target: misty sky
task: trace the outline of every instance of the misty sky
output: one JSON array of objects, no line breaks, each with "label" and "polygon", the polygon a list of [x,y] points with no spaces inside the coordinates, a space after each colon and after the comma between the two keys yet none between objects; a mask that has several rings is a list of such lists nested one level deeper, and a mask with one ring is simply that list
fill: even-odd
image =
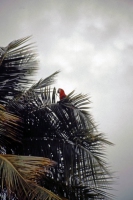
[{"label": "misty sky", "polygon": [[0,0],[0,46],[5,46],[13,40],[21,38],[29,35],[33,36],[31,42],[36,42],[40,63],[40,69],[35,79],[44,78],[56,71],[61,70],[55,86],[63,88],[68,93],[75,89],[77,93],[89,94],[92,102],[91,107],[91,112],[96,123],[99,124],[99,131],[104,132],[106,136],[115,146],[107,148],[107,157],[108,161],[112,167],[112,171],[116,171],[117,180],[113,187],[118,191],[111,192],[116,195],[116,200],[133,200],[133,123],[133,48],[133,0],[71,0],[18,0]]}]

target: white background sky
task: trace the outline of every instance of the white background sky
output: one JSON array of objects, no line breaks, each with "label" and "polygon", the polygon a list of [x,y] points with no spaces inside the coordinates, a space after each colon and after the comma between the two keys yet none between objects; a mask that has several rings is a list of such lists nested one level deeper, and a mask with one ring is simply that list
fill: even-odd
[{"label": "white background sky", "polygon": [[95,120],[99,126],[99,131],[104,132],[109,140],[116,146],[107,148],[107,157],[108,161],[112,167],[112,170],[116,172],[118,179],[114,185],[115,191],[111,192],[117,195],[116,200],[133,200],[133,85],[133,0],[81,0],[52,0],[0,0],[0,46],[5,46],[13,40],[21,38],[29,35],[33,35],[32,42],[36,42],[40,63],[40,69],[36,78],[44,78],[56,71],[61,70],[55,86],[63,88],[68,93],[75,89],[77,93],[87,93],[91,98],[91,112]]}]

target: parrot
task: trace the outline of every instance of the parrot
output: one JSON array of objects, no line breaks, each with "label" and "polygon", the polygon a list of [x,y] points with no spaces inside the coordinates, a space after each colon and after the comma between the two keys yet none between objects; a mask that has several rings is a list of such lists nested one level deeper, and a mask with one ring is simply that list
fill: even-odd
[{"label": "parrot", "polygon": [[66,95],[63,89],[59,88],[57,92],[59,93],[59,97],[61,101],[63,99],[67,96]]}]

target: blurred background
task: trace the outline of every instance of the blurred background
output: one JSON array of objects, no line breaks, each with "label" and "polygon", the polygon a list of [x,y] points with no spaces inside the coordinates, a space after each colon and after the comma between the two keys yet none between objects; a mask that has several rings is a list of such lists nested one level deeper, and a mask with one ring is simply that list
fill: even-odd
[{"label": "blurred background", "polygon": [[38,53],[39,65],[39,70],[35,78],[37,80],[48,76],[58,70],[61,70],[54,87],[63,88],[67,94],[75,89],[77,93],[88,94],[92,102],[90,111],[95,121],[98,125],[99,131],[105,133],[106,138],[115,144],[113,147],[107,147],[107,162],[109,163],[117,178],[114,184],[112,193],[116,195],[115,200],[133,200],[133,144],[133,87],[133,0],[81,0],[83,1],[75,0],[72,1],[68,0],[18,0],[0,0],[0,46],[5,46],[13,40],[19,39],[26,36],[32,35],[31,42],[35,42],[36,48]]}]

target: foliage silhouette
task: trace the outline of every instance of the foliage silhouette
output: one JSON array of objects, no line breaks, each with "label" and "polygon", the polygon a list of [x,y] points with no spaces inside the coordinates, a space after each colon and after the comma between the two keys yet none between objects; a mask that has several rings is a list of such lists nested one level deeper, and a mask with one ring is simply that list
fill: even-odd
[{"label": "foliage silhouette", "polygon": [[103,134],[98,132],[89,111],[90,102],[87,95],[77,94],[73,91],[65,98],[59,101],[56,92],[56,88],[52,86],[59,71],[54,73],[48,77],[39,81],[35,84],[31,85],[32,81],[32,74],[36,72],[37,66],[36,55],[32,44],[26,44],[30,37],[26,37],[19,40],[13,41],[6,48],[1,47],[0,72],[0,132],[1,138],[0,142],[1,148],[0,164],[1,180],[1,188],[7,188],[7,196],[11,199],[12,192],[19,199],[69,199],[73,200],[106,199],[112,199],[112,195],[108,193],[111,184],[112,176],[105,161],[104,146],[113,144],[104,138]]}]

